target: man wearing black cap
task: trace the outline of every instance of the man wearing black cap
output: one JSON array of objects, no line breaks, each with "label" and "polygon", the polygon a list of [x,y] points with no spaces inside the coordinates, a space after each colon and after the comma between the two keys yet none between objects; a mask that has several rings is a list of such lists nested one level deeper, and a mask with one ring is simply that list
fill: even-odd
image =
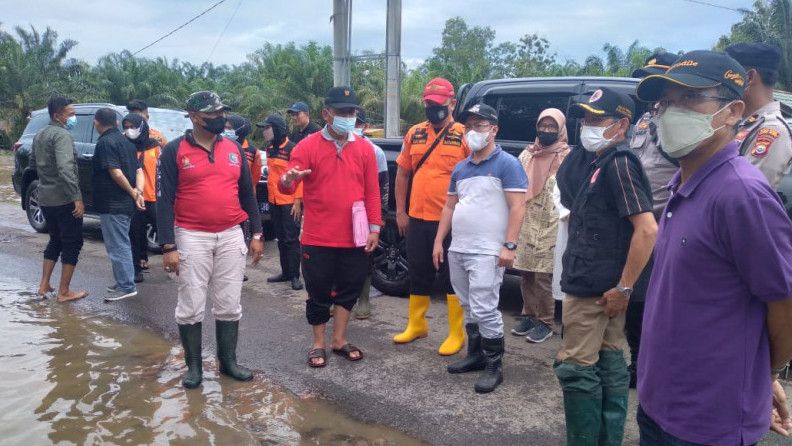
[{"label": "man wearing black cap", "polygon": [[280,258],[281,273],[267,279],[269,283],[284,282],[290,282],[292,290],[300,290],[304,287],[300,279],[300,247],[299,243],[301,207],[303,192],[302,185],[298,185],[294,193],[289,194],[281,193],[278,189],[278,181],[286,171],[295,145],[287,136],[287,126],[285,120],[279,115],[271,114],[263,121],[255,125],[262,129],[262,135],[267,144],[265,151],[267,155],[268,175],[268,196],[275,235],[277,239]]},{"label": "man wearing black cap", "polygon": [[618,445],[622,443],[628,400],[629,375],[624,357],[625,337],[624,332],[625,314],[631,295],[644,293],[648,276],[644,270],[653,249],[657,226],[652,213],[652,198],[650,184],[636,155],[631,151],[625,138],[634,114],[634,101],[625,94],[604,87],[595,91],[587,101],[574,104],[571,114],[583,118],[580,139],[584,149],[597,155],[590,166],[587,177],[572,203],[568,245],[563,257],[562,290],[565,294],[563,301],[563,318],[564,329],[561,348],[557,356],[554,369],[563,391],[568,445]]},{"label": "man wearing black cap", "polygon": [[[207,297],[212,301],[212,312],[215,318],[219,372],[244,382],[253,378],[252,372],[236,364],[236,351],[239,323],[242,313],[240,301],[245,264],[245,254],[249,253],[256,265],[261,258],[263,249],[261,220],[251,183],[251,176],[245,156],[238,143],[220,135],[225,128],[227,107],[215,92],[202,91],[191,94],[185,107],[194,128],[166,145],[161,155],[158,168],[157,189],[158,200],[157,209],[158,239],[163,248],[163,265],[166,272],[176,274],[178,278],[178,289],[175,315],[188,369],[182,381],[185,388],[196,388],[202,380],[201,343],[202,323]],[[248,218],[251,222],[253,235],[248,250],[240,226]]]},{"label": "man wearing black cap", "polygon": [[[150,118],[147,105],[144,101],[137,99],[133,99],[125,106],[130,113],[136,113],[143,117],[148,122]],[[158,129],[149,126],[149,133],[151,138],[159,142],[161,147],[168,143],[167,139]]]},{"label": "man wearing black cap", "polygon": [[322,113],[326,125],[321,131],[308,136],[297,145],[293,151],[288,165],[289,169],[280,179],[278,186],[281,193],[294,193],[299,184],[303,184],[305,209],[302,237],[302,270],[308,295],[306,303],[306,317],[313,330],[313,345],[308,355],[308,366],[323,368],[326,364],[325,326],[330,317],[329,308],[334,305],[331,351],[351,361],[357,361],[363,358],[362,350],[347,341],[347,327],[351,312],[359,295],[368,271],[369,255],[377,246],[382,220],[376,160],[369,142],[355,135],[356,112],[359,105],[354,91],[349,87],[340,86],[329,90]]},{"label": "man wearing black cap", "polygon": [[[642,166],[650,182],[653,202],[653,214],[658,222],[670,195],[667,186],[669,182],[678,169],[678,162],[664,153],[658,146],[656,127],[656,115],[657,107],[651,107],[638,121],[633,127],[633,131],[629,146],[639,158]],[[644,305],[644,293],[633,293],[630,299],[625,320],[626,337],[630,350],[630,356],[631,360],[628,369],[630,373],[630,388],[635,388],[637,381],[637,364],[639,352]],[[642,68],[637,69],[632,73],[632,77],[641,78],[655,74],[663,74],[679,56],[665,52],[658,52],[649,57]],[[651,262],[647,269],[651,268]]]},{"label": "man wearing black cap", "polygon": [[307,136],[322,129],[320,126],[310,120],[310,110],[308,106],[305,102],[296,102],[286,111],[293,125],[293,130],[289,138],[295,145]]},{"label": "man wearing black cap", "polygon": [[468,158],[458,163],[453,171],[448,192],[433,245],[433,264],[438,271],[445,258],[444,240],[451,231],[452,239],[448,252],[448,266],[451,282],[462,306],[468,341],[468,357],[448,366],[447,371],[454,374],[483,370],[473,388],[478,393],[492,392],[502,381],[502,361],[504,350],[503,321],[498,306],[500,289],[505,269],[512,266],[516,253],[518,239],[525,213],[525,198],[528,182],[524,169],[517,159],[503,150],[494,142],[498,129],[498,116],[495,109],[485,104],[475,104],[459,116],[466,127],[465,139],[472,153]]},{"label": "man wearing black cap", "polygon": [[739,63],[727,55],[710,51],[692,51],[680,57],[664,74],[649,76],[638,85],[637,96],[644,101],[659,102],[658,133],[663,151],[680,161],[680,170],[669,184],[672,194],[661,219],[646,307],[639,361],[638,385],[639,407],[637,415],[642,445],[670,444],[755,445],[771,428],[779,433],[792,427],[783,388],[775,379],[792,357],[792,226],[778,195],[770,188],[764,176],[738,153],[739,143],[733,139],[744,110],[742,96],[749,77]]},{"label": "man wearing black cap", "polygon": [[736,139],[741,142],[740,153],[764,173],[771,187],[776,190],[784,176],[789,173],[792,163],[792,131],[781,114],[780,103],[773,99],[773,88],[778,78],[778,71],[781,55],[778,48],[764,43],[741,43],[727,47],[725,51],[745,68],[748,78],[743,99],[745,103],[744,119],[739,127]]}]

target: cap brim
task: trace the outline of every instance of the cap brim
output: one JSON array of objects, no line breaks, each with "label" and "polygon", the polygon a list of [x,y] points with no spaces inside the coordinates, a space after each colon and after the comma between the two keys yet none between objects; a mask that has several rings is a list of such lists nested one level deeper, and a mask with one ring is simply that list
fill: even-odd
[{"label": "cap brim", "polygon": [[633,71],[631,77],[636,78],[644,78],[651,75],[655,75],[664,74],[667,70],[667,68],[642,67]]},{"label": "cap brim", "polygon": [[271,126],[271,124],[265,121],[263,121],[256,124],[255,123],[256,127],[262,128]]},{"label": "cap brim", "polygon": [[432,102],[437,104],[440,105],[444,104],[451,96],[441,95],[425,95],[422,100]]},{"label": "cap brim", "polygon": [[293,108],[289,108],[288,110],[287,108],[287,113],[296,113],[304,111],[304,110],[295,109]]},{"label": "cap brim", "polygon": [[637,86],[636,93],[638,99],[648,102],[654,102],[660,99],[667,84],[670,83],[689,88],[700,89],[716,87],[722,84],[718,81],[688,73],[667,73],[665,74],[651,75],[643,79]]},{"label": "cap brim", "polygon": [[359,108],[359,105],[354,103],[338,102],[340,103],[326,103],[325,105],[329,107],[338,109],[347,108],[355,108],[355,109]]},{"label": "cap brim", "polygon": [[488,121],[496,123],[498,122],[498,120],[491,117],[483,114],[470,111],[466,111],[462,113],[461,113],[459,117],[459,122],[464,124],[464,123],[471,115],[473,116],[477,116]]}]

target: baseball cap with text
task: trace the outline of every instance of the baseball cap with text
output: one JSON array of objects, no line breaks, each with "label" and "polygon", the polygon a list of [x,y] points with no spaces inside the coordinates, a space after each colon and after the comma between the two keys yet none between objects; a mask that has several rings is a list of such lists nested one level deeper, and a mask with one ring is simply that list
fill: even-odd
[{"label": "baseball cap with text", "polygon": [[449,98],[453,98],[455,94],[453,85],[446,79],[438,77],[429,81],[425,86],[423,93],[423,98],[424,100],[438,104],[444,104]]},{"label": "baseball cap with text", "polygon": [[696,89],[703,89],[724,86],[742,99],[747,78],[747,74],[743,67],[735,60],[726,54],[705,50],[697,50],[685,54],[679,57],[664,74],[651,75],[643,79],[637,87],[636,94],[640,100],[652,102],[659,100],[665,88],[669,83]]}]

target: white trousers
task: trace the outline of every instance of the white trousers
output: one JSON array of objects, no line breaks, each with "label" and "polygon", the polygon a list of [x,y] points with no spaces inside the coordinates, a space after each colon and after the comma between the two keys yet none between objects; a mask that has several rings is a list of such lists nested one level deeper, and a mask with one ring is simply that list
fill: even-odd
[{"label": "white trousers", "polygon": [[247,250],[241,228],[237,225],[219,233],[202,232],[175,227],[175,237],[179,253],[178,296],[175,317],[178,324],[192,324],[203,321],[207,298],[211,299],[213,316],[218,320],[227,321],[236,321],[240,319],[242,312],[240,300],[246,261]]},{"label": "white trousers", "polygon": [[505,268],[497,266],[498,257],[492,255],[449,252],[448,256],[450,279],[464,312],[465,323],[478,323],[480,334],[485,338],[494,339],[503,337],[503,327],[502,314],[498,309],[500,288],[503,280]]}]

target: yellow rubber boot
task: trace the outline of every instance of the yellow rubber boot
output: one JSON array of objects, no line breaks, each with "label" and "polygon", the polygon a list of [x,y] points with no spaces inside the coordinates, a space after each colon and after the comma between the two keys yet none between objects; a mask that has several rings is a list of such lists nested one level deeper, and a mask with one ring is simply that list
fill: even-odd
[{"label": "yellow rubber boot", "polygon": [[459,352],[463,347],[465,343],[464,324],[464,315],[463,310],[456,295],[450,294],[447,295],[448,315],[449,331],[448,336],[438,349],[439,354],[445,356],[453,355]]},{"label": "yellow rubber boot", "polygon": [[409,317],[407,326],[405,331],[393,337],[394,342],[400,344],[405,343],[409,343],[417,339],[426,337],[428,334],[428,323],[425,317],[430,305],[430,296],[422,295],[411,295],[409,299]]}]

